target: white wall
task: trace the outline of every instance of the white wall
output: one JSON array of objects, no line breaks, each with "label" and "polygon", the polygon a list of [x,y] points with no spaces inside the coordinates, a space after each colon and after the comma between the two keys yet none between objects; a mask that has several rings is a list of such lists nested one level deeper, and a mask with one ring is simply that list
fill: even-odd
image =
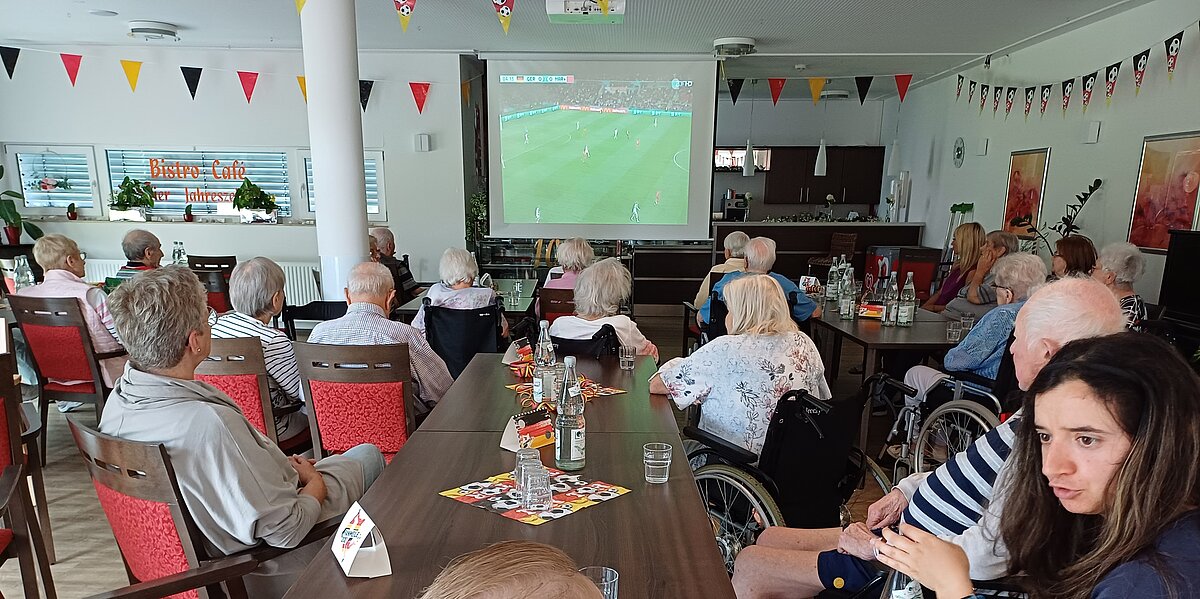
[{"label": "white wall", "polygon": [[755,146],[817,146],[823,136],[828,145],[879,145],[882,114],[884,103],[880,101],[869,101],[860,106],[857,99],[826,101],[815,107],[809,99],[782,100],[774,107],[769,99],[751,99],[743,97],[734,105],[727,96],[722,95],[717,102],[716,146],[744,147],[748,136]]},{"label": "white wall", "polygon": [[[1063,215],[1067,204],[1093,180],[1100,177],[1105,185],[1090,201],[1076,222],[1098,246],[1127,238],[1144,136],[1200,130],[1200,39],[1194,22],[1200,15],[1195,0],[1158,0],[1016,52],[1010,58],[994,57],[990,73],[977,69],[964,74],[971,80],[1016,87],[1054,83],[1054,91],[1045,118],[1039,116],[1036,102],[1028,122],[1023,119],[1023,91],[1005,123],[1003,99],[998,117],[992,115],[991,99],[981,117],[976,96],[974,106],[968,106],[966,84],[959,102],[955,102],[955,76],[911,90],[906,98],[900,118],[901,164],[914,175],[910,220],[927,222],[925,244],[940,246],[944,239],[951,203],[974,202],[974,218],[990,230],[1001,225],[1010,151],[1052,147],[1041,217],[1052,222]],[[1059,82],[1103,68],[1125,58],[1111,106],[1105,106],[1102,72],[1086,115],[1081,112],[1081,85],[1078,81],[1067,116],[1063,118]],[[1147,254],[1147,273],[1136,289],[1149,301],[1157,301],[1164,256]],[[1187,26],[1173,82],[1167,80],[1163,41]],[[1135,97],[1130,57],[1148,47],[1153,49],[1140,96]],[[953,166],[952,147],[956,137],[963,137],[968,151],[962,168]],[[1084,129],[1088,121],[1101,121],[1100,143],[1082,144]],[[987,156],[976,156],[974,151],[982,138],[990,139]],[[884,110],[885,116],[896,112],[894,98]],[[893,125],[885,118],[885,130]]]},{"label": "white wall", "polygon": [[[300,51],[190,50],[149,48],[73,47],[56,50],[84,54],[75,89],[71,87],[57,53],[22,51],[13,82],[0,77],[0,143],[95,145],[99,179],[106,181],[105,148],[266,148],[286,150],[308,147],[306,106],[295,79],[303,70]],[[365,148],[383,150],[387,223],[396,234],[400,251],[410,254],[417,279],[436,279],[438,258],[445,247],[464,244],[464,177],[459,55],[450,54],[387,52],[363,52],[360,57],[360,78],[377,80],[363,122]],[[284,261],[317,261],[314,227],[152,223],[148,227],[166,241],[182,239],[192,254],[234,253],[243,258],[264,255]],[[120,258],[119,239],[129,224],[46,222],[44,229],[68,234],[95,258]],[[118,60],[144,60],[136,93],[131,94]],[[235,70],[260,71],[252,103],[246,104]],[[205,67],[195,100],[190,99],[179,66]],[[423,114],[418,114],[407,82],[424,81],[433,83]],[[291,163],[292,197],[299,202],[303,176],[302,163]],[[418,132],[432,135],[432,152],[414,153],[413,136]],[[2,158],[15,179],[15,157]],[[107,201],[107,183],[100,185]]]}]

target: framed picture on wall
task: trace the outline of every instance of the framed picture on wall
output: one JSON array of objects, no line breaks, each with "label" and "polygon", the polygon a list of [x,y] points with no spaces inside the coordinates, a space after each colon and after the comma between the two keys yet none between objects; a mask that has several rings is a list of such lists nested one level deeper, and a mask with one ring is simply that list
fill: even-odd
[{"label": "framed picture on wall", "polygon": [[1023,239],[1032,239],[1036,236],[1030,232],[1027,225],[1012,225],[1015,220],[1023,219],[1034,225],[1038,225],[1047,176],[1050,148],[1035,149],[1013,152],[1011,156],[1003,223],[1004,230],[1012,233]]},{"label": "framed picture on wall", "polygon": [[1200,131],[1145,137],[1128,238],[1129,242],[1150,253],[1166,253],[1169,241],[1168,231],[1174,229],[1193,229],[1196,216],[1197,192],[1200,187]]}]

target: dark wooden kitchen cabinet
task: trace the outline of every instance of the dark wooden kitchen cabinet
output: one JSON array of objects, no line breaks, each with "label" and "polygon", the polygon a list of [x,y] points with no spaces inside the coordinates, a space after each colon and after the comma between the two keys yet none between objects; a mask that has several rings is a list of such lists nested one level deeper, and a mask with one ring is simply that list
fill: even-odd
[{"label": "dark wooden kitchen cabinet", "polygon": [[833,195],[839,203],[877,203],[882,182],[884,148],[877,146],[865,146],[843,147],[827,146],[827,167],[825,176],[819,177],[813,174],[816,158],[819,148],[815,146],[796,147],[771,147],[771,169],[767,174],[764,203],[771,204],[823,204],[827,195]]}]

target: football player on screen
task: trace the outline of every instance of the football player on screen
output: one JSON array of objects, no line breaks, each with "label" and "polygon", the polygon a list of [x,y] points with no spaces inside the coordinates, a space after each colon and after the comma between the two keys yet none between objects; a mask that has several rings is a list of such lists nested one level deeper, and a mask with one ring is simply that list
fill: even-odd
[{"label": "football player on screen", "polygon": [[640,205],[638,202],[634,202],[632,208],[632,212],[630,218],[630,222],[636,223],[640,223]]}]

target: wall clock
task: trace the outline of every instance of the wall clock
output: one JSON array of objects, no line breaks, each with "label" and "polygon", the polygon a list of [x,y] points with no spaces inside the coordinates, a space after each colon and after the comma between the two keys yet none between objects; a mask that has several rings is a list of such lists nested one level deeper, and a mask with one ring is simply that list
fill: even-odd
[{"label": "wall clock", "polygon": [[965,155],[965,144],[963,138],[959,137],[954,141],[953,156],[954,164],[956,168],[960,168],[963,163]]}]

